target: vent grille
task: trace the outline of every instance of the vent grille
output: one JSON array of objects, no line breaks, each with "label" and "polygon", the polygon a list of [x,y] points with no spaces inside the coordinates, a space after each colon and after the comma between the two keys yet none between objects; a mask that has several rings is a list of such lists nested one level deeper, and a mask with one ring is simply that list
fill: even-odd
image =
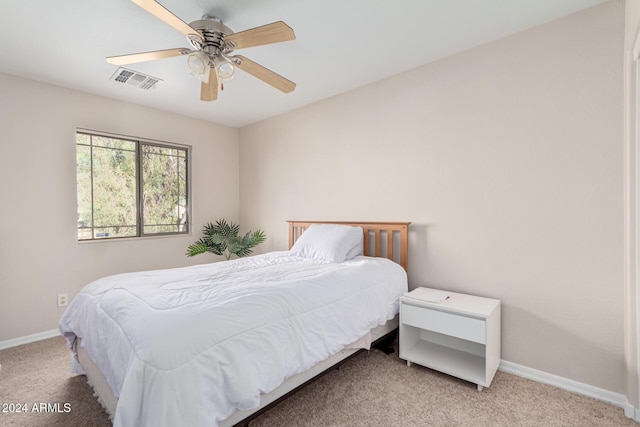
[{"label": "vent grille", "polygon": [[116,72],[112,75],[111,80],[121,83],[125,83],[142,89],[147,90],[154,88],[157,84],[163,81],[160,79],[131,70],[120,67]]}]

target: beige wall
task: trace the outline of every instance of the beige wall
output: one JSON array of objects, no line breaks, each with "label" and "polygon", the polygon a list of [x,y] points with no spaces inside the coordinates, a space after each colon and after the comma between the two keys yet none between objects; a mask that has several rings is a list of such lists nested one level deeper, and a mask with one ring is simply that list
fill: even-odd
[{"label": "beige wall", "polygon": [[411,220],[410,286],[430,286],[498,298],[503,301],[503,359],[619,393],[625,393],[623,318],[623,71],[624,3],[614,1],[301,109],[240,129],[240,202],[242,226],[265,229],[270,238],[259,250],[287,249],[285,220]]},{"label": "beige wall", "polygon": [[[640,389],[638,370],[638,290],[637,270],[638,256],[636,245],[640,242],[636,236],[638,219],[638,203],[636,179],[637,171],[637,153],[636,130],[638,125],[637,121],[636,106],[640,103],[640,99],[633,95],[637,93],[636,83],[637,63],[633,55],[634,48],[638,42],[638,34],[640,27],[640,1],[636,0],[625,1],[625,42],[624,46],[625,62],[625,97],[624,101],[625,110],[624,114],[625,120],[625,187],[626,222],[625,235],[627,239],[625,243],[625,341],[626,369],[628,373],[626,386],[629,403],[640,411]],[[638,412],[637,419],[640,419],[640,412]]]},{"label": "beige wall", "polygon": [[[2,184],[0,211],[0,341],[55,329],[63,310],[56,306],[57,293],[66,292],[72,297],[88,282],[104,275],[135,270],[166,268],[206,262],[214,258],[203,256],[191,259],[184,256],[188,244],[196,240],[195,236],[172,237],[79,244],[76,239],[75,129],[79,127],[192,145],[193,217],[195,234],[199,236],[203,224],[219,217],[237,221],[239,217],[239,155],[237,130],[159,111],[11,76],[0,73],[0,180]],[[223,184],[219,180],[220,175],[226,177]]]}]

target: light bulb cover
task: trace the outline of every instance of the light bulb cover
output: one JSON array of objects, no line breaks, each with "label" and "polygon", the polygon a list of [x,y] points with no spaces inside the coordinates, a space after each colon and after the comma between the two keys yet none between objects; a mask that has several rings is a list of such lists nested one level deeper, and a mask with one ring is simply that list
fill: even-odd
[{"label": "light bulb cover", "polygon": [[201,51],[189,54],[187,59],[188,65],[192,74],[200,79],[203,83],[208,83],[209,77],[209,71],[211,66],[209,58],[207,54]]},{"label": "light bulb cover", "polygon": [[229,80],[233,78],[235,67],[232,61],[222,56],[217,56],[214,60],[214,65],[218,75],[221,80]]}]

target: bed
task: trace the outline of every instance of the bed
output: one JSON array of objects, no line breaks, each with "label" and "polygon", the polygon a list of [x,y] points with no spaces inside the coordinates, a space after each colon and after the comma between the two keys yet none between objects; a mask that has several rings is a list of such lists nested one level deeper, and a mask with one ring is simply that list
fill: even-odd
[{"label": "bed", "polygon": [[62,316],[59,327],[73,352],[72,371],[85,375],[116,426],[167,426],[176,425],[205,426],[229,426],[245,423],[262,410],[310,380],[397,329],[398,299],[407,291],[408,223],[388,223],[289,221],[289,251],[279,251],[230,261],[173,269],[114,275],[92,282],[81,291]]}]

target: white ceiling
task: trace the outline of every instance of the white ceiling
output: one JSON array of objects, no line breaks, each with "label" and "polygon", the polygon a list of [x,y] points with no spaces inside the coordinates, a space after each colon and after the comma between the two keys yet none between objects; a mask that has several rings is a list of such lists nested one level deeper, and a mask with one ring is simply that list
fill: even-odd
[{"label": "white ceiling", "polygon": [[239,127],[366,85],[395,74],[604,2],[605,0],[335,0],[161,0],[161,4],[188,23],[208,14],[220,17],[226,25],[237,32],[282,19],[295,30],[296,40],[288,42],[245,49],[237,52],[298,83],[295,91],[286,95],[239,70],[215,102],[199,101],[200,82],[188,71],[185,56],[131,65],[126,67],[164,80],[157,88],[147,91],[109,80],[117,67],[105,62],[104,57],[146,51],[189,46],[183,35],[151,15],[129,0],[0,0],[0,71],[66,87],[148,106],[234,127]]}]

